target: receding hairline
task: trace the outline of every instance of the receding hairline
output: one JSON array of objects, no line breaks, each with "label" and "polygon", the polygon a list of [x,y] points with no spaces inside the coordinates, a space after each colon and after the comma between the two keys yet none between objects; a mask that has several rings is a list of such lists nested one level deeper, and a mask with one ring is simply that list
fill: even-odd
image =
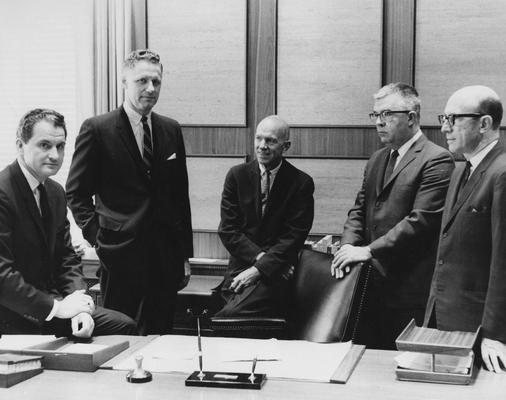
[{"label": "receding hairline", "polygon": [[290,137],[290,128],[286,121],[276,115],[271,115],[261,120],[257,126],[256,131],[263,128],[267,125],[271,124],[268,129],[273,130],[277,133],[279,138],[282,138],[286,141],[288,141]]}]

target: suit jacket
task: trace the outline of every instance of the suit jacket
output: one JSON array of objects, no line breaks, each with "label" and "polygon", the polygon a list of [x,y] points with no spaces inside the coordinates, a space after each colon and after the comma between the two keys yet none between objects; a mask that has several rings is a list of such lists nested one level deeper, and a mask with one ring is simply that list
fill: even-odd
[{"label": "suit jacket", "polygon": [[[235,166],[228,172],[225,180],[221,204],[221,221],[219,227],[219,237],[231,255],[228,269],[225,276],[224,287],[228,287],[231,279],[254,264],[266,279],[276,279],[285,266],[296,265],[298,253],[302,247],[313,222],[314,212],[314,202],[313,198],[314,184],[311,177],[284,160],[277,174],[270,192],[264,215],[262,216],[260,196],[260,172],[258,162],[255,160],[248,163]],[[262,250],[267,253],[257,261],[255,259]]]},{"label": "suit jacket", "polygon": [[453,173],[445,205],[439,242],[438,256],[426,312],[425,320],[427,324],[434,308],[438,328],[445,330],[475,331],[482,324],[482,332],[485,337],[506,343],[506,154],[498,143],[486,156],[473,172],[456,201],[458,186],[464,170],[464,165],[459,165]]},{"label": "suit jacket", "polygon": [[35,199],[27,181],[16,161],[0,172],[0,331],[11,332],[22,326],[24,332],[33,327],[33,333],[37,333],[37,324],[42,324],[51,311],[55,298],[63,298],[78,289],[86,289],[82,271],[81,260],[75,253],[71,243],[64,190],[60,185],[50,179],[46,180],[45,186],[52,219],[47,237]]},{"label": "suit jacket", "polygon": [[453,160],[449,152],[431,142],[423,135],[413,144],[402,158],[388,181],[381,186],[386,165],[389,157],[390,148],[383,148],[373,154],[366,165],[363,182],[354,205],[349,212],[344,228],[341,244],[369,245],[372,250],[375,282],[384,294],[384,301],[387,306],[395,308],[424,308],[427,298],[436,255],[437,241],[444,201],[454,164]]},{"label": "suit jacket", "polygon": [[82,229],[84,238],[97,247],[97,252],[104,266],[108,269],[127,273],[134,271],[145,261],[152,248],[153,236],[165,244],[161,250],[177,253],[179,262],[174,266],[164,262],[162,267],[177,279],[183,276],[183,259],[193,256],[192,232],[185,150],[180,127],[176,121],[155,113],[151,113],[153,145],[153,162],[150,177],[142,158],[125,110],[121,107],[113,111],[84,121],[76,141],[75,150],[66,186],[69,204],[77,223]]}]

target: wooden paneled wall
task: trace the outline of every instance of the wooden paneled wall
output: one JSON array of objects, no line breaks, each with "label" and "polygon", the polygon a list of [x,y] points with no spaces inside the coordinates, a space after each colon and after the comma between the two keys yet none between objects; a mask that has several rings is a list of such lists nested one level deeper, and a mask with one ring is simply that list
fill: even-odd
[{"label": "wooden paneled wall", "polygon": [[188,0],[147,0],[147,44],[161,53],[166,71],[158,111],[178,119],[182,124],[191,173],[196,256],[222,258],[227,256],[216,234],[222,180],[232,162],[254,158],[253,137],[256,125],[267,115],[278,113],[292,126],[289,159],[315,177],[317,210],[312,234],[339,233],[360,184],[365,161],[380,145],[374,126],[366,118],[373,105],[373,93],[386,83],[401,81],[417,85],[422,99],[423,130],[432,141],[445,146],[436,118],[452,91],[467,84],[484,83],[506,93],[506,78],[502,71],[506,62],[506,46],[493,38],[506,16],[501,0],[490,0],[485,8],[473,0],[382,0]]}]

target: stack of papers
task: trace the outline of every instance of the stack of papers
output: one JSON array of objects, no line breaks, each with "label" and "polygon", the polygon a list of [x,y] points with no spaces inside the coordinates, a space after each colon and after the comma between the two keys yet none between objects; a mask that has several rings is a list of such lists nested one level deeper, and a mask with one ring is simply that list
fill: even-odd
[{"label": "stack of papers", "polygon": [[[435,354],[435,359],[434,372],[452,373],[463,374],[468,374],[472,365],[473,359],[473,355],[471,350],[468,355],[463,356],[459,356],[443,354]],[[415,352],[403,352],[395,358],[399,368],[422,371],[432,371],[432,354]]]}]

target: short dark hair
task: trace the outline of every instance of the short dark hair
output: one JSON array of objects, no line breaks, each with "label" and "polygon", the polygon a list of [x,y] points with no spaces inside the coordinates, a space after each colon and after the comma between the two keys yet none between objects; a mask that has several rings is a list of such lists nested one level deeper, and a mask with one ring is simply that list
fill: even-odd
[{"label": "short dark hair", "polygon": [[499,129],[503,114],[503,109],[502,104],[499,98],[487,97],[480,102],[478,112],[482,114],[489,115],[492,117],[492,129]]},{"label": "short dark hair", "polygon": [[22,117],[19,123],[17,131],[17,138],[23,141],[23,143],[27,143],[33,135],[33,128],[35,124],[43,120],[47,121],[53,124],[54,127],[59,127],[64,129],[66,139],[67,135],[67,131],[65,121],[63,115],[51,109],[46,109],[38,108],[29,111]]},{"label": "short dark hair", "polygon": [[162,73],[163,71],[163,66],[160,61],[160,56],[155,52],[149,49],[139,49],[131,52],[123,62],[123,69],[129,68],[130,69],[134,67],[139,61],[147,61],[160,66]]}]

